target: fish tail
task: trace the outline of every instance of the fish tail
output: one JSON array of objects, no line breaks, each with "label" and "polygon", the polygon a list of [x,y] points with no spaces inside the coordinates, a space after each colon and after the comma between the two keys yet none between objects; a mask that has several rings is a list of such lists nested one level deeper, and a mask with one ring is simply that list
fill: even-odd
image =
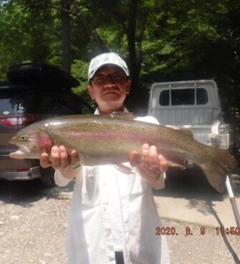
[{"label": "fish tail", "polygon": [[237,166],[237,163],[235,159],[228,151],[220,149],[210,147],[208,150],[211,152],[211,158],[204,163],[202,164],[198,164],[204,172],[211,186],[217,190],[218,192],[223,193],[225,189],[226,180],[227,174],[230,170]]}]

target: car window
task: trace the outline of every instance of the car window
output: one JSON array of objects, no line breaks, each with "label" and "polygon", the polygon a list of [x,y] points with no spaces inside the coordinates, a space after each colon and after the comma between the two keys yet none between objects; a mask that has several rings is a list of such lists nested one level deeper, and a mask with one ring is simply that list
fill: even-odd
[{"label": "car window", "polygon": [[23,114],[25,113],[39,115],[45,115],[45,117],[56,115],[77,114],[83,114],[92,113],[93,111],[90,105],[81,99],[82,98],[72,93],[61,92],[57,94],[52,92],[53,91],[48,92],[45,90],[38,90],[31,88],[33,89],[0,89],[0,114]]},{"label": "car window", "polygon": [[24,97],[25,99],[24,92],[15,90],[16,91],[9,89],[11,90],[3,89],[5,90],[0,90],[0,114],[22,114],[26,111],[25,110],[26,107]]},{"label": "car window", "polygon": [[32,90],[28,92],[26,102],[27,100],[27,111],[33,114],[42,114],[51,116],[54,115],[58,115],[79,114],[90,113],[92,109],[88,104],[83,101],[80,97],[70,92],[66,92],[58,91],[58,93],[52,91],[40,90],[32,92]]}]

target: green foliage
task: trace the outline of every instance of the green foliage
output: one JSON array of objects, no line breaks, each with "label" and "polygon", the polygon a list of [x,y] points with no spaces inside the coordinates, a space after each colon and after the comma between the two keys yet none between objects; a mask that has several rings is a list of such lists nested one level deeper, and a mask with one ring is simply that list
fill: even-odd
[{"label": "green foliage", "polygon": [[79,80],[80,82],[80,86],[76,88],[74,88],[74,91],[78,94],[80,94],[85,95],[87,90],[88,81],[87,78],[88,64],[86,61],[74,60],[72,64],[71,72],[73,76]]},{"label": "green foliage", "polygon": [[9,1],[4,4],[0,6],[0,10],[1,14],[0,19],[0,34],[1,36],[0,41],[1,51],[0,56],[0,60],[3,64],[2,69],[6,70],[10,65],[24,61],[32,60],[36,60],[45,61],[49,51],[49,39],[45,32],[48,25],[44,22],[48,20],[48,12],[39,12],[39,10],[34,12],[29,12],[28,8],[24,6],[22,1],[18,0],[19,1]]},{"label": "green foliage", "polygon": [[87,81],[87,70],[90,59],[101,52],[108,50],[119,52],[129,65],[133,82],[132,93],[135,105],[137,100],[142,106],[147,104],[149,85],[155,81],[164,81],[190,79],[213,78],[217,81],[220,87],[220,91],[231,105],[237,104],[231,99],[240,86],[240,79],[239,75],[240,69],[240,2],[236,0],[217,0],[209,1],[191,0],[187,1],[179,0],[147,0],[143,1],[129,0],[41,0],[9,0],[0,2],[0,78],[4,78],[7,69],[10,65],[26,61],[43,61],[62,66],[63,57],[62,48],[62,24],[62,11],[69,12],[70,16],[70,33],[71,65],[71,72],[81,83],[81,86],[73,90],[89,98],[86,91]]}]

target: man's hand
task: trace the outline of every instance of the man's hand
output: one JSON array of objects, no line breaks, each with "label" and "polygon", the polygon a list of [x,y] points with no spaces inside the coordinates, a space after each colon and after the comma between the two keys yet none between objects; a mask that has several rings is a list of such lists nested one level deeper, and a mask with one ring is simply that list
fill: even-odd
[{"label": "man's hand", "polygon": [[137,166],[137,168],[140,173],[140,174],[149,184],[153,184],[157,182],[162,175],[162,173],[167,171],[169,166],[168,162],[167,161],[162,155],[158,154],[157,148],[154,146],[149,146],[148,144],[144,144],[142,147],[142,152],[140,155],[135,151],[133,151],[130,155],[130,164],[133,166]]},{"label": "man's hand", "polygon": [[75,178],[77,173],[74,169],[79,162],[79,158],[78,154],[74,149],[71,153],[70,156],[69,156],[65,147],[64,146],[60,146],[60,147],[55,146],[51,148],[51,152],[50,154],[46,153],[42,153],[40,159],[40,163],[41,167],[46,168],[50,166],[61,171],[62,175],[66,178],[71,178],[69,179]]}]

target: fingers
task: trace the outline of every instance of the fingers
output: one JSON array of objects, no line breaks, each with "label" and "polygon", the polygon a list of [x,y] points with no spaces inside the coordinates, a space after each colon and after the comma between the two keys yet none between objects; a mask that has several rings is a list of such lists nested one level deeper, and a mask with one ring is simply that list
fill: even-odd
[{"label": "fingers", "polygon": [[144,144],[142,147],[142,151],[140,159],[139,158],[139,154],[135,151],[133,151],[130,155],[130,164],[133,166],[139,165],[143,168],[146,169],[155,170],[160,169],[161,172],[163,172],[167,171],[169,165],[167,160],[164,157],[164,156],[158,154],[158,152],[156,146],[149,146],[148,144]]},{"label": "fingers", "polygon": [[132,151],[134,152],[130,153],[130,163],[132,167],[133,165],[133,167],[137,165],[138,163],[138,153],[136,151]]},{"label": "fingers", "polygon": [[148,168],[153,170],[158,168],[158,157],[157,148],[154,146],[149,146],[148,144],[144,144],[142,147],[141,165],[144,168]]},{"label": "fingers", "polygon": [[52,162],[52,166],[54,169],[58,169],[60,168],[64,169],[68,167],[68,155],[65,147],[61,146],[59,148],[55,146],[54,146],[51,151]]},{"label": "fingers", "polygon": [[[42,153],[40,160],[40,165],[44,168],[51,166],[55,169],[65,169],[69,167],[74,166],[79,162],[79,158],[78,154],[74,149],[71,153],[69,157],[67,150],[64,146],[60,146],[60,147],[55,146],[53,147],[52,147],[50,155],[49,155],[46,153]],[[51,162],[50,160],[51,158]]]},{"label": "fingers", "polygon": [[73,150],[71,153],[70,164],[68,165],[72,167],[76,166],[77,163],[79,163],[79,156],[76,150]]},{"label": "fingers", "polygon": [[42,153],[40,159],[40,166],[43,168],[49,168],[47,167],[51,166],[51,162],[49,161],[49,157],[47,153]]},{"label": "fingers", "polygon": [[161,172],[165,172],[167,171],[169,167],[169,163],[168,162],[165,158],[164,156],[160,155],[159,154],[158,159],[159,167],[161,171]]}]

